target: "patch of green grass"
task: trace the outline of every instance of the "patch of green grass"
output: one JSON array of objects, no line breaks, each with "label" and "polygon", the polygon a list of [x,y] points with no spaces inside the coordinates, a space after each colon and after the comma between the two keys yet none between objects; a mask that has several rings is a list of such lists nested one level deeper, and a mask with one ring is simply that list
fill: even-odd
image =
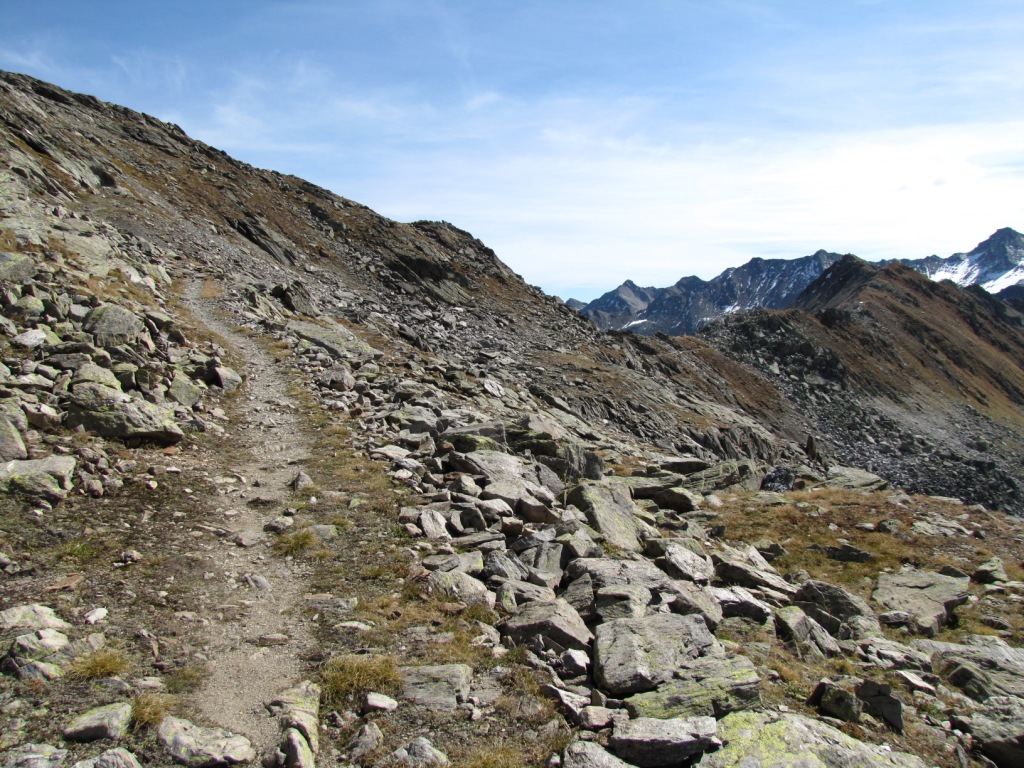
[{"label": "patch of green grass", "polygon": [[353,702],[371,692],[394,694],[400,692],[401,686],[396,657],[386,655],[362,655],[346,654],[331,659],[323,665],[320,676],[322,704],[329,709]]}]

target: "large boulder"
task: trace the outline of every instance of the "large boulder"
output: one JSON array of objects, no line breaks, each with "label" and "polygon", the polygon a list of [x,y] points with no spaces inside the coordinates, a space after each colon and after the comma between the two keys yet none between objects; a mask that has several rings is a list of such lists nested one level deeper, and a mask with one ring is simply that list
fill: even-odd
[{"label": "large boulder", "polygon": [[10,461],[0,465],[0,490],[11,491],[55,501],[65,498],[72,486],[72,478],[78,461],[73,456],[50,456],[43,459],[21,460]]},{"label": "large boulder", "polygon": [[144,321],[129,310],[114,304],[104,303],[90,310],[83,320],[83,330],[93,335],[99,347],[114,347],[135,342],[142,334],[146,333],[146,327]]},{"label": "large boulder", "polygon": [[131,396],[120,391],[97,383],[86,382],[73,387],[68,410],[67,423],[70,428],[78,427],[105,437],[149,440],[173,445],[182,439],[183,433],[175,422],[172,410]]},{"label": "large boulder", "polygon": [[637,516],[639,509],[633,501],[628,488],[621,484],[605,483],[588,483],[576,487],[568,494],[567,503],[575,506],[583,512],[590,526],[600,534],[610,546],[628,552],[638,552],[642,550],[642,539],[658,534]]},{"label": "large boulder", "polygon": [[498,627],[502,634],[508,636],[518,642],[527,642],[538,635],[564,649],[588,650],[593,640],[593,635],[572,605],[561,598],[551,602],[531,602],[519,607],[516,612],[503,621]]},{"label": "large boulder", "polygon": [[988,642],[965,645],[924,640],[913,641],[914,649],[931,654],[932,666],[935,672],[943,676],[970,697],[978,701],[984,701],[994,696],[1012,696],[1024,698],[1024,649],[1009,646],[998,638],[990,638]]},{"label": "large boulder", "polygon": [[776,631],[780,638],[795,645],[801,653],[817,659],[836,656],[841,653],[841,649],[836,641],[819,623],[809,616],[800,608],[794,605],[778,609],[775,614]]},{"label": "large boulder", "polygon": [[701,768],[843,768],[927,768],[927,764],[916,756],[893,751],[887,746],[877,746],[858,740],[823,722],[797,714],[745,711],[732,713],[719,722],[719,736],[726,746],[703,757],[700,763]]},{"label": "large boulder", "polygon": [[202,728],[187,720],[167,715],[160,723],[157,734],[160,741],[168,750],[176,761],[191,768],[202,768],[251,762],[256,756],[248,739],[219,728]]},{"label": "large boulder", "polygon": [[700,617],[671,614],[656,614],[642,618],[607,621],[597,627],[595,646],[595,680],[604,690],[615,696],[651,690],[672,677],[673,673],[684,661],[708,654],[718,649],[714,637]]},{"label": "large boulder", "polygon": [[753,662],[744,655],[710,656],[682,662],[674,671],[673,678],[658,686],[657,690],[637,694],[626,699],[625,704],[631,716],[664,719],[678,717],[711,716],[719,718],[730,712],[760,707],[760,680]]},{"label": "large boulder", "polygon": [[588,741],[575,741],[565,749],[562,762],[563,768],[631,768],[629,764],[611,754],[598,744]]},{"label": "large boulder", "polygon": [[967,602],[969,579],[904,567],[898,574],[881,573],[871,599],[890,610],[905,612],[909,617],[912,629],[919,634],[933,636],[948,623],[955,608]]},{"label": "large boulder", "polygon": [[821,581],[811,580],[801,585],[794,597],[793,604],[800,608],[834,637],[838,639],[858,639],[881,635],[881,629],[873,612],[864,600],[838,586]]},{"label": "large boulder", "polygon": [[1002,696],[995,696],[988,699],[981,709],[972,714],[970,724],[975,743],[983,754],[991,760],[1000,768],[1018,768],[1024,764],[1024,700],[1018,697]]}]

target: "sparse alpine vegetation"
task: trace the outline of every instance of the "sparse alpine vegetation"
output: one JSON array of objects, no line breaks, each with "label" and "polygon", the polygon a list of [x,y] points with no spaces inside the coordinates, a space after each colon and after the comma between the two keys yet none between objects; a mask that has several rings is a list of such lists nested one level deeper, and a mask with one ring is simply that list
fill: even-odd
[{"label": "sparse alpine vegetation", "polygon": [[1012,310],[891,266],[878,272],[845,259],[807,290],[802,310],[728,318],[695,339],[603,333],[511,272],[483,243],[446,222],[399,223],[298,179],[249,167],[157,120],[16,74],[0,77],[0,673],[0,764],[214,765],[519,767],[805,765],[964,768],[1020,766],[1024,716],[1024,527],[1016,516],[1022,417],[1019,318]]}]

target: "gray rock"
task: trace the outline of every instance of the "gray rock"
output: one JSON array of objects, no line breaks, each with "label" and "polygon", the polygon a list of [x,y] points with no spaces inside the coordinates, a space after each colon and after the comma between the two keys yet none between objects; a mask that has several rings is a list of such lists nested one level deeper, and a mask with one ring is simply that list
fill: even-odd
[{"label": "gray rock", "polygon": [[824,714],[848,722],[859,722],[863,707],[860,701],[854,692],[840,682],[835,682],[828,679],[824,679],[819,682],[807,701],[809,705],[819,707]]},{"label": "gray rock", "polygon": [[970,719],[971,731],[976,745],[980,747],[980,751],[1000,768],[1018,768],[1024,764],[1024,700],[1016,697],[995,696],[988,699],[980,709],[972,714]]},{"label": "gray rock", "polygon": [[68,750],[58,748],[45,744],[26,744],[0,754],[0,759],[4,768],[57,768],[62,765],[68,754]]},{"label": "gray rock", "polygon": [[13,460],[0,465],[0,489],[17,492],[54,501],[64,499],[72,486],[72,477],[78,461],[73,456],[50,456],[43,459],[23,460]]},{"label": "gray rock", "polygon": [[730,712],[760,707],[760,680],[753,662],[743,655],[728,656],[710,656],[682,662],[674,671],[673,678],[661,684],[656,690],[637,694],[626,699],[624,703],[632,716],[662,718],[701,716],[721,717]]},{"label": "gray rock", "polygon": [[794,598],[793,604],[800,608],[823,627],[834,637],[841,639],[857,639],[881,635],[881,629],[873,612],[864,600],[837,586],[816,580],[810,580],[801,585]]},{"label": "gray rock", "polygon": [[102,739],[120,740],[126,733],[131,722],[132,712],[131,704],[125,702],[111,704],[92,709],[78,716],[63,729],[63,736],[73,741],[86,742]]},{"label": "gray rock", "polygon": [[151,440],[168,444],[178,443],[184,435],[175,422],[173,410],[136,398],[112,388],[97,384],[86,382],[73,387],[68,410],[67,423],[70,428],[80,427],[105,437]]},{"label": "gray rock", "polygon": [[29,456],[20,432],[14,424],[8,419],[6,415],[0,414],[0,460],[5,462],[13,460],[25,459]]},{"label": "gray rock", "polygon": [[598,744],[590,741],[575,741],[564,750],[562,764],[563,768],[630,768],[629,764],[616,757],[608,752]]},{"label": "gray rock", "polygon": [[468,697],[473,674],[472,668],[464,664],[451,664],[447,665],[434,665],[398,668],[403,685],[403,698],[427,709],[438,711],[449,711],[455,708]]},{"label": "gray rock", "polygon": [[842,768],[927,768],[928,764],[913,755],[891,751],[888,746],[878,746],[857,740],[823,722],[795,714],[745,711],[732,713],[719,722],[719,736],[726,746],[703,757],[700,763],[701,768]]},{"label": "gray rock", "polygon": [[449,571],[432,571],[427,579],[427,591],[470,604],[475,603],[481,603],[489,608],[493,608],[495,604],[495,594],[490,592],[484,583],[464,572],[459,570]]},{"label": "gray rock", "polygon": [[134,754],[123,748],[116,748],[105,751],[99,756],[75,763],[71,768],[142,768]]},{"label": "gray rock", "polygon": [[802,653],[814,658],[821,658],[837,656],[841,653],[841,648],[832,636],[817,622],[797,606],[787,606],[777,610],[775,614],[776,631],[780,638],[797,646]]},{"label": "gray rock", "polygon": [[359,729],[348,743],[346,748],[349,753],[350,759],[357,760],[366,755],[378,749],[383,742],[383,735],[379,727],[373,722],[368,722]]},{"label": "gray rock", "polygon": [[650,591],[639,585],[621,585],[600,588],[595,594],[595,608],[602,621],[609,621],[617,619],[641,618],[645,615],[652,596]]},{"label": "gray rock", "polygon": [[881,719],[888,723],[899,733],[903,733],[903,724],[902,703],[892,695],[890,684],[871,680],[866,680],[855,686],[855,693],[857,697],[863,704],[866,711],[877,718]]},{"label": "gray rock", "polygon": [[632,500],[628,488],[623,485],[602,482],[580,485],[570,492],[566,502],[575,506],[583,512],[590,526],[601,535],[608,544],[621,550],[629,552],[641,552],[641,536],[657,536],[657,533],[637,516],[639,509]]},{"label": "gray rock", "polygon": [[40,629],[68,629],[72,626],[55,615],[52,608],[38,604],[27,604],[6,609],[0,612],[0,630],[4,631],[17,628]]},{"label": "gray rock", "polygon": [[737,617],[748,618],[758,623],[763,623],[772,617],[772,607],[754,597],[750,591],[743,587],[734,586],[725,588],[711,587],[710,592],[721,607],[723,617],[728,618]]},{"label": "gray rock", "polygon": [[1009,580],[1002,561],[999,557],[994,556],[977,567],[971,578],[976,582],[982,584],[991,584],[1005,582]]},{"label": "gray rock", "polygon": [[498,625],[500,632],[518,642],[526,642],[538,634],[555,643],[562,649],[573,649],[588,650],[593,638],[591,631],[587,628],[579,614],[569,603],[562,599],[558,599],[552,602],[536,602],[523,605],[511,616]]},{"label": "gray rock", "polygon": [[167,716],[160,723],[157,734],[160,741],[168,750],[176,761],[192,768],[202,768],[209,766],[227,765],[250,762],[255,759],[255,753],[248,739],[219,728],[202,728],[185,719]]},{"label": "gray rock", "polygon": [[0,252],[0,280],[16,284],[21,284],[33,278],[37,271],[37,255],[15,252]]},{"label": "gray rock", "polygon": [[434,767],[445,768],[450,762],[447,756],[435,748],[430,741],[423,737],[418,737],[393,753],[392,758],[399,763],[414,768],[430,768]]},{"label": "gray rock", "polygon": [[722,621],[724,617],[723,609],[716,597],[714,590],[684,581],[677,581],[672,584],[670,590],[666,592],[669,606],[671,611],[682,615],[699,615],[711,631],[715,630]]},{"label": "gray rock", "polygon": [[113,304],[106,303],[96,307],[87,314],[83,321],[83,330],[95,337],[97,345],[101,347],[111,347],[132,343],[147,331],[143,320],[128,310]]},{"label": "gray rock", "polygon": [[641,718],[617,723],[609,741],[611,750],[625,761],[641,768],[658,768],[680,764],[689,758],[711,749],[719,747],[722,743],[717,736],[717,724],[713,717],[697,717],[689,719],[676,719],[665,720],[649,718]]},{"label": "gray rock", "polygon": [[905,568],[896,574],[881,573],[871,599],[890,610],[906,611],[910,617],[912,629],[919,634],[933,636],[948,623],[955,608],[968,600],[968,579],[948,576],[936,573]]},{"label": "gray rock", "polygon": [[623,619],[605,622],[597,627],[595,646],[595,681],[607,692],[616,696],[652,690],[672,677],[674,671],[685,661],[713,652],[717,646],[715,640],[700,617],[671,614],[656,614],[640,619]]},{"label": "gray rock", "polygon": [[771,565],[751,545],[736,548],[726,547],[711,553],[717,575],[727,584],[740,586],[759,591],[763,596],[772,598],[777,602],[789,602],[794,596],[797,590],[794,586],[785,581]]},{"label": "gray rock", "polygon": [[[677,541],[670,539],[659,539],[654,548],[657,552],[655,563],[665,571],[670,577],[705,584],[709,583],[715,574],[714,564],[695,540]],[[650,554],[652,549],[652,541],[647,541],[646,546]]]},{"label": "gray rock", "polygon": [[213,367],[213,383],[221,388],[226,392],[232,392],[243,384],[243,377],[238,373],[228,366],[221,365]]},{"label": "gray rock", "polygon": [[959,688],[968,696],[978,701],[984,701],[993,696],[1013,696],[1024,698],[1024,649],[996,643],[984,645],[964,645],[923,640],[917,640],[912,644],[915,649],[931,654],[932,670],[946,678],[951,684]]}]

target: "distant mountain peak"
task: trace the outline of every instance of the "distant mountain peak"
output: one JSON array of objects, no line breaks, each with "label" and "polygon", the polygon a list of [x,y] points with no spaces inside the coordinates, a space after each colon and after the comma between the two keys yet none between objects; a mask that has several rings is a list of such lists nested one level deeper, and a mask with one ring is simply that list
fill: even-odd
[{"label": "distant mountain peak", "polygon": [[[851,254],[842,255],[821,249],[808,256],[795,259],[770,259],[755,257],[740,267],[730,268],[710,280],[688,275],[667,288],[640,288],[630,280],[582,308],[580,312],[602,329],[626,329],[649,336],[661,332],[671,335],[693,334],[711,320],[734,313],[762,308],[783,309],[794,304],[802,292],[824,275],[830,275],[845,282],[863,279],[889,264],[898,263],[937,281],[950,280],[962,287],[977,285],[995,295],[1024,281],[1024,235],[1008,226],[999,229],[969,252],[943,257],[935,255],[919,259],[904,259],[869,263]],[[813,294],[820,297],[829,291],[825,286],[815,285]]]}]

